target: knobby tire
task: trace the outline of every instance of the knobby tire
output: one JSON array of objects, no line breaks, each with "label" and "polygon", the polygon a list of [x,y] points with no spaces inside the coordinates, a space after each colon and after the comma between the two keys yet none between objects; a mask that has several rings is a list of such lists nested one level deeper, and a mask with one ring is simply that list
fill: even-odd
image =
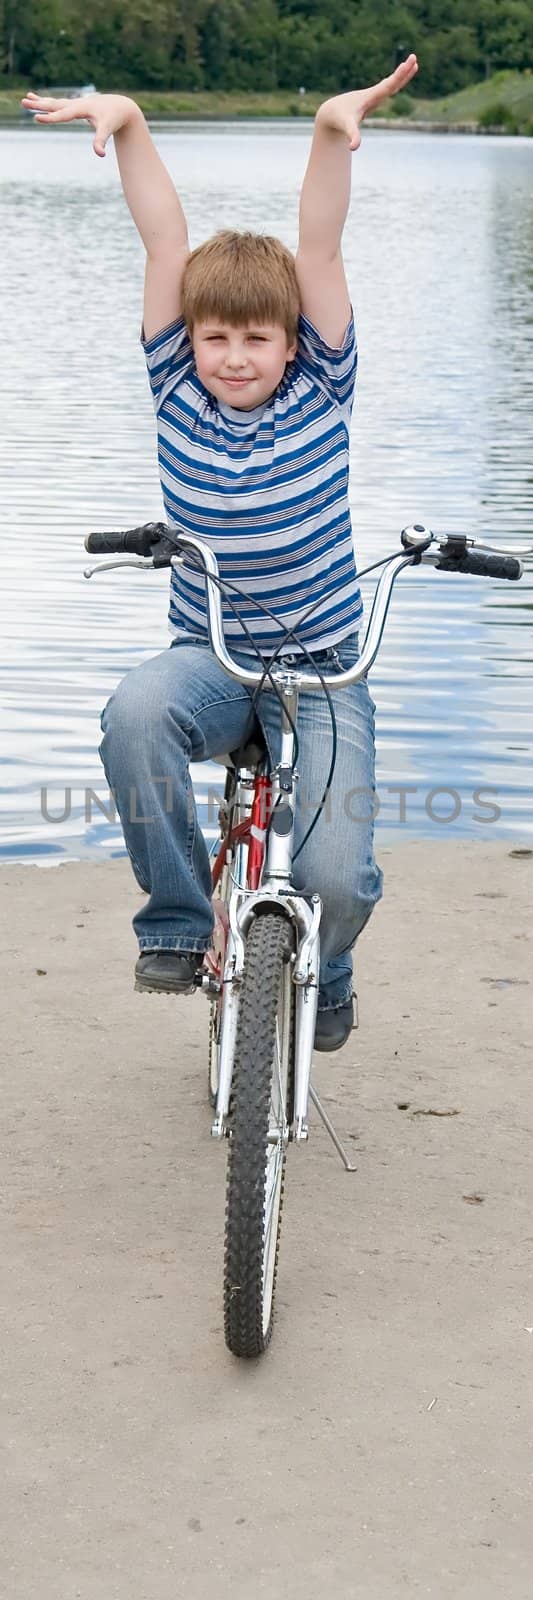
[{"label": "knobby tire", "polygon": [[[294,986],[290,959],[294,949],[294,930],[284,915],[269,911],[253,918],[247,935],[244,971],[241,985],[229,1121],[224,1277],[224,1324],[226,1344],[235,1356],[254,1357],[266,1350],[272,1334],[284,1184],[286,1141],[281,1135],[291,1122],[294,1085]],[[280,1137],[269,1143],[268,1133],[280,1128]]]}]

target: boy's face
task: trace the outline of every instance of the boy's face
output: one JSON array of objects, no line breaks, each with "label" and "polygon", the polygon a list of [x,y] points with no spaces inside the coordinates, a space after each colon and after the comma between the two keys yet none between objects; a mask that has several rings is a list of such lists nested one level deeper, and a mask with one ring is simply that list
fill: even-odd
[{"label": "boy's face", "polygon": [[250,410],[264,402],[274,393],[283,376],[287,362],[294,358],[297,348],[297,340],[289,346],[285,329],[277,324],[252,324],[236,328],[225,323],[210,319],[202,323],[195,323],[192,341],[198,375],[204,385],[217,399],[242,410]]}]

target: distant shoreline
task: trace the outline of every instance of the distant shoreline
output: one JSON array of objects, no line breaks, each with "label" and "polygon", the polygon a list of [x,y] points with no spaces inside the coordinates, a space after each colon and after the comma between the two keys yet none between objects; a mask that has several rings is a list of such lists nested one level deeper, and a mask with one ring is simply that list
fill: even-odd
[{"label": "distant shoreline", "polygon": [[[364,127],[389,131],[464,134],[492,134],[533,137],[533,73],[497,72],[489,78],[440,99],[418,100],[407,93],[390,102],[391,109],[368,119]],[[150,122],[225,122],[294,120],[310,123],[327,94],[302,88],[257,92],[187,91],[125,88],[117,84],[117,90],[131,94]],[[21,109],[20,100],[29,85],[21,83],[0,90],[0,124],[28,126],[32,120],[31,114]],[[76,86],[58,88],[41,82],[33,85],[39,93],[78,93]]]},{"label": "distant shoreline", "polygon": [[[447,123],[396,117],[392,118],[379,117],[368,119],[365,123],[365,132],[380,131],[390,133],[457,135],[511,137],[521,137],[498,125],[482,127],[475,123]],[[292,117],[289,113],[247,111],[240,112],[205,112],[193,114],[189,112],[145,112],[146,119],[149,124],[166,124],[170,125],[193,123],[204,124],[262,122],[283,123],[299,121],[311,125],[315,113]],[[29,116],[9,114],[0,109],[0,128],[29,128],[32,120]],[[88,132],[84,123],[71,123],[67,125],[70,132]]]}]

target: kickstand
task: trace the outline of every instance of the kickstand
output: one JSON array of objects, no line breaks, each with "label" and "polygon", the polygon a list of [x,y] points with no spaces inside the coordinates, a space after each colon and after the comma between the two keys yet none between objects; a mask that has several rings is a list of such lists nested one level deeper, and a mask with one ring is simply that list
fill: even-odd
[{"label": "kickstand", "polygon": [[310,1083],[309,1088],[309,1095],[319,1114],[329,1135],[337,1150],[347,1171],[354,1172],[358,1169],[350,1161],[348,1156],[317,1094],[312,1085]]}]

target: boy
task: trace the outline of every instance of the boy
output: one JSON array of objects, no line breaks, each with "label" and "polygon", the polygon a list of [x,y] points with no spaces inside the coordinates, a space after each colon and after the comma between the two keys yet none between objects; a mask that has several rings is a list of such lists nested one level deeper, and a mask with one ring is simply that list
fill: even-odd
[{"label": "boy", "polygon": [[[385,98],[404,88],[418,68],[413,55],[389,77],[368,90],[336,96],[319,107],[301,198],[297,257],[273,237],[224,230],[191,253],[183,209],[137,105],[126,97],[97,94],[60,102],[29,94],[22,103],[44,121],[88,120],[96,131],[92,147],[100,157],[113,134],[124,195],[146,249],[143,342],[157,417],[160,473],[167,520],[201,536],[215,549],[222,579],[235,580],[253,599],[223,605],[226,636],[236,658],[258,664],[238,617],[266,656],[279,641],[280,626],[252,601],[268,605],[286,628],[292,627],[323,671],[343,670],[357,658],[357,628],[361,613],[347,496],[349,431],[357,357],[352,313],[340,248],[350,191],[351,152],[360,144],[360,124]],[[251,693],[225,675],[209,647],[203,579],[189,568],[171,576],[170,648],[126,674],[102,713],[101,759],[118,807],[133,872],[149,899],[132,920],[141,948],[135,968],[135,988],[161,992],[190,993],[212,931],[209,861],[196,816],[188,765],[238,747],[250,726]],[[334,1050],[344,1045],[353,1024],[352,948],[382,891],[382,876],[373,856],[373,822],[367,803],[374,790],[374,708],[365,681],[333,696],[338,728],[337,762],[329,802],[294,865],[294,885],[319,891],[323,902],[320,982],[315,1049]],[[295,825],[296,851],[324,789],[331,753],[327,702],[317,680],[317,693],[302,693],[298,709],[299,784]],[[272,692],[263,692],[256,707],[273,760],[279,752],[279,703]],[[290,639],[284,659],[302,654]]]}]

